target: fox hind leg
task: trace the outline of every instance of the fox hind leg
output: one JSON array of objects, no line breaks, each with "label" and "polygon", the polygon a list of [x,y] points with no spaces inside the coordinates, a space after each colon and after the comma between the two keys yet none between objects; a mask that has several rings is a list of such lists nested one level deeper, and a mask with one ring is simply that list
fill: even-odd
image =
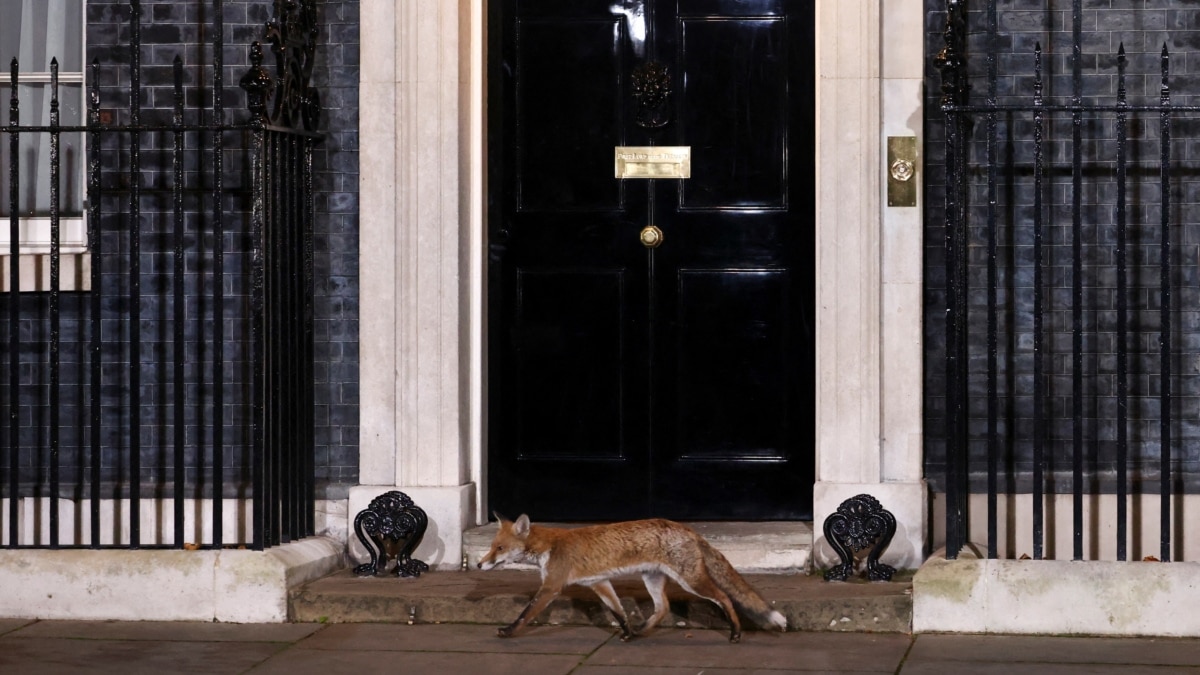
[{"label": "fox hind leg", "polygon": [[607,579],[593,584],[590,587],[613,614],[622,630],[621,641],[627,641],[634,637],[634,633],[630,630],[627,617],[618,597],[615,592],[611,584]]},{"label": "fox hind leg", "polygon": [[663,573],[647,572],[641,576],[646,589],[654,603],[655,609],[653,615],[649,617],[638,631],[638,635],[644,635],[659,624],[668,612],[669,605],[665,591],[667,577]]},{"label": "fox hind leg", "polygon": [[720,606],[725,613],[731,625],[730,643],[740,643],[741,631],[740,621],[731,600],[727,594],[723,591],[710,579],[706,577],[691,584],[690,590],[696,594],[709,600]]}]

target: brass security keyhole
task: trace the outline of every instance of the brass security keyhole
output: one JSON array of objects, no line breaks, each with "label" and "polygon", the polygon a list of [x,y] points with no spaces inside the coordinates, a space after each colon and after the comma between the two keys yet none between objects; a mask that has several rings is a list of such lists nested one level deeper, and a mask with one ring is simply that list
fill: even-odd
[{"label": "brass security keyhole", "polygon": [[663,233],[659,228],[653,225],[648,225],[640,231],[639,237],[642,244],[648,248],[656,248],[663,242]]}]

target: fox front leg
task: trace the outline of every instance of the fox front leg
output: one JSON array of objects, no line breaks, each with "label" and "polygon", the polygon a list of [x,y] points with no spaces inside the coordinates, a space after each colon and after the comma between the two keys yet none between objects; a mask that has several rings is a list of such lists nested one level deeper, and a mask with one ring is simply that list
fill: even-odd
[{"label": "fox front leg", "polygon": [[617,621],[621,630],[621,641],[629,641],[635,635],[629,627],[628,620],[620,601],[609,581],[604,580],[591,584],[591,588],[609,609]]},{"label": "fox front leg", "polygon": [[497,629],[497,636],[504,638],[512,637],[525,627],[527,623],[539,615],[558,594],[560,590],[542,588],[535,595],[513,623]]}]

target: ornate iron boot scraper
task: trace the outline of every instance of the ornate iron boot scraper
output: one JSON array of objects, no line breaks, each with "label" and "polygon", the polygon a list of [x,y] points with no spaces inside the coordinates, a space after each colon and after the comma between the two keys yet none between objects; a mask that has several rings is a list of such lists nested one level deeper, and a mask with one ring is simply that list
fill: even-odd
[{"label": "ornate iron boot scraper", "polygon": [[826,518],[823,527],[825,537],[838,554],[842,561],[825,572],[824,577],[826,581],[845,581],[854,573],[854,553],[874,544],[867,558],[867,578],[873,581],[890,581],[896,570],[890,566],[879,562],[879,557],[890,543],[896,528],[896,518],[871,495],[861,494],[841,502],[836,512]]},{"label": "ornate iron boot scraper", "polygon": [[409,496],[399,491],[390,491],[373,499],[367,508],[355,517],[354,528],[357,536],[371,556],[371,560],[354,568],[354,573],[360,576],[376,576],[386,568],[389,556],[396,559],[394,574],[400,577],[416,577],[429,568],[425,562],[410,557],[423,538],[428,522],[425,512],[413,502]]}]

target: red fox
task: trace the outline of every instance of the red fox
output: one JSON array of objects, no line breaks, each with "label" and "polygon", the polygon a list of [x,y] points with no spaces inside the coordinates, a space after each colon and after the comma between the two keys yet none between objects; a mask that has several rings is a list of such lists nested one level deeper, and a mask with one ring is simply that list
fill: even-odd
[{"label": "red fox", "polygon": [[565,586],[575,584],[590,587],[616,617],[622,632],[621,639],[626,642],[634,636],[610,579],[639,572],[656,608],[636,635],[643,635],[662,620],[669,608],[665,590],[668,577],[688,592],[716,603],[725,613],[731,625],[730,642],[740,642],[741,628],[735,606],[766,628],[786,630],[786,618],[767,603],[730,564],[724,556],[693,530],[681,524],[663,519],[643,520],[566,529],[531,525],[527,514],[511,522],[497,514],[499,529],[490,550],[478,563],[479,569],[488,570],[505,562],[530,562],[540,565],[542,586],[514,622],[497,630],[500,637],[511,637],[543,611]]}]

